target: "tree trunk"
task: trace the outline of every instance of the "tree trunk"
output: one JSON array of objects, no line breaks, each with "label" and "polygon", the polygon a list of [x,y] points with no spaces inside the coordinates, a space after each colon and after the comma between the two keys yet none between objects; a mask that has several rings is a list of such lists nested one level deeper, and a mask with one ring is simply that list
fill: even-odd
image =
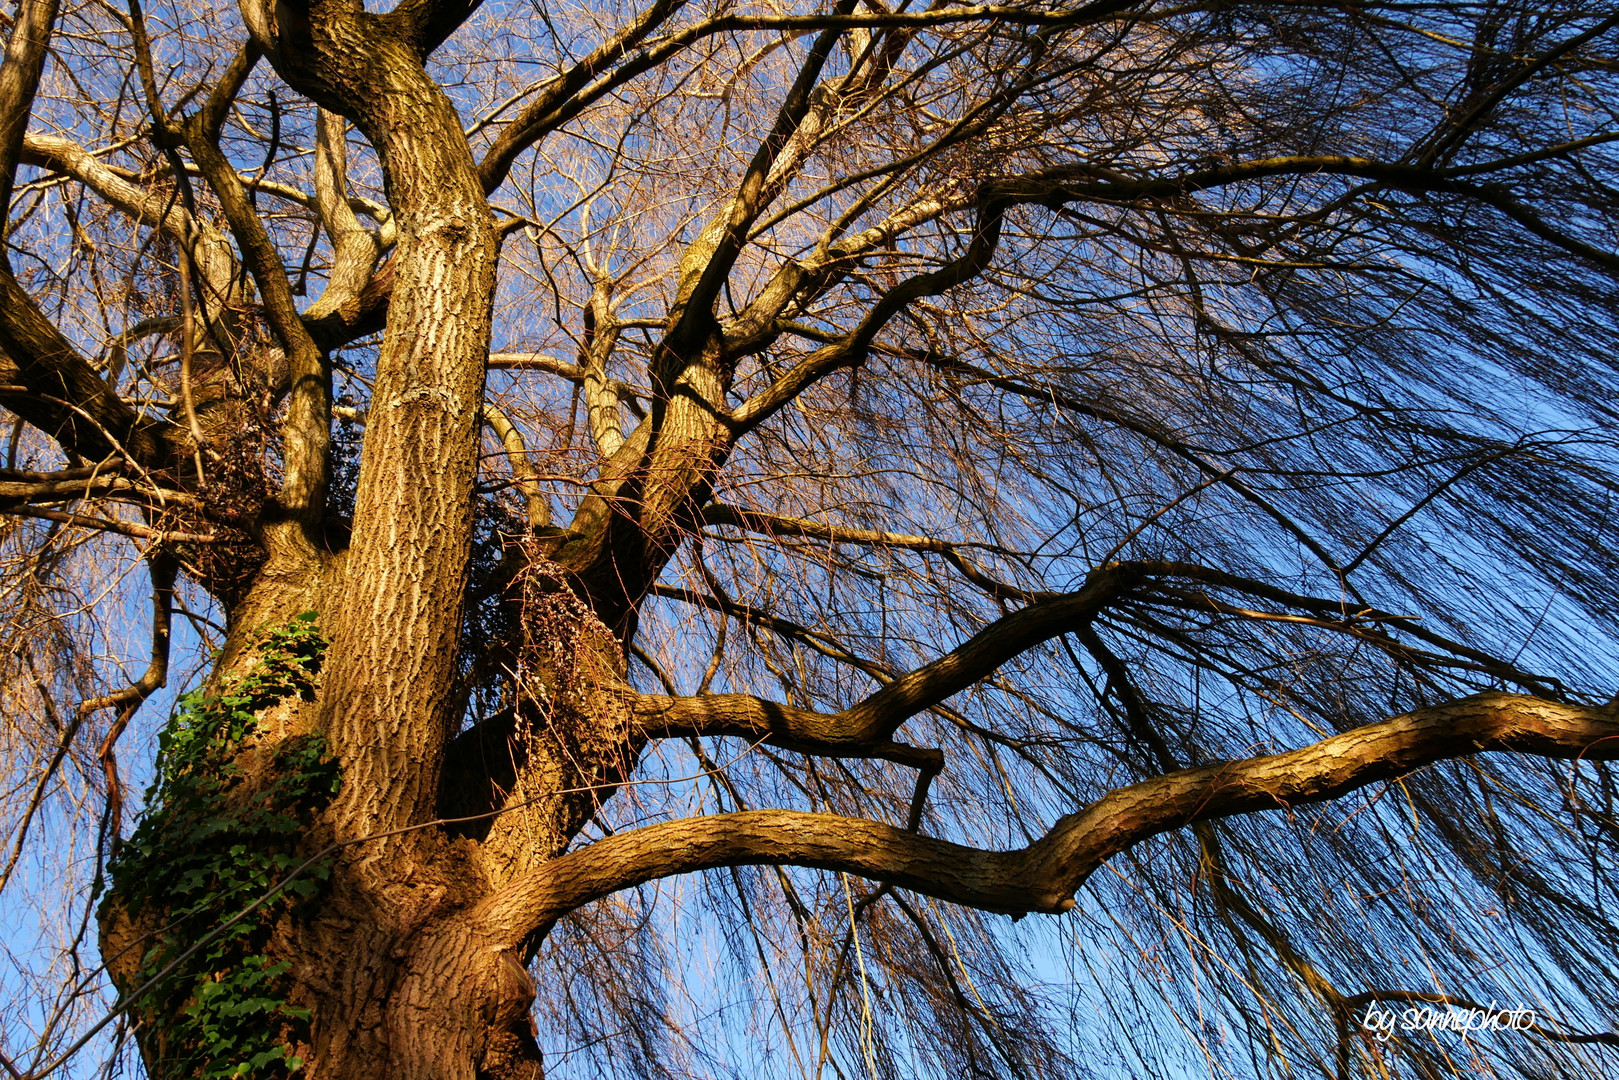
[{"label": "tree trunk", "polygon": [[[288,839],[285,858],[265,880],[273,885],[290,877],[318,888],[311,897],[291,902],[275,899],[240,925],[263,924],[249,949],[227,954],[226,969],[265,961],[289,966],[265,991],[288,1009],[269,1015],[274,1038],[303,1060],[302,1076],[333,1079],[390,1076],[410,1078],[537,1077],[543,1073],[530,1015],[535,989],[525,969],[536,942],[497,941],[473,919],[475,905],[528,859],[512,856],[494,863],[504,871],[492,876],[489,859],[472,837],[449,833],[432,820],[368,829],[356,820],[353,800],[338,796]],[[148,892],[145,883],[121,875],[115,858],[112,890],[101,911],[101,948],[120,993],[132,995],[180,950],[242,910],[241,899],[199,912],[187,908],[189,897]],[[325,601],[334,605],[346,560],[332,560],[295,584],[286,553],[267,568],[233,620],[235,628],[211,685],[226,693],[263,667],[255,629]],[[311,703],[292,697],[259,711],[257,731],[231,749],[240,780],[226,786],[223,814],[245,816],[260,795],[294,774],[279,752],[313,733],[330,708],[327,690]],[[161,1008],[133,1010],[151,1020],[136,1031],[150,1076],[198,1075],[176,1063],[229,1058],[232,1046],[198,1038],[176,1015],[205,997],[207,980],[226,985],[233,970],[205,971],[194,958],[169,975],[169,984],[190,988],[171,998],[167,1016]],[[148,951],[167,934],[177,944],[155,957]],[[277,1075],[274,1062],[252,1075]],[[263,1027],[267,1020],[250,1016],[242,1022]],[[139,830],[125,849],[145,842]],[[155,813],[174,813],[172,799]],[[341,771],[351,766],[335,753]],[[217,851],[214,866],[229,860]],[[342,670],[334,655],[328,669]]]},{"label": "tree trunk", "polygon": [[[461,607],[472,534],[472,507],[498,238],[456,110],[424,71],[424,49],[410,21],[317,2],[246,13],[281,75],[324,106],[351,118],[379,151],[399,229],[395,281],[358,482],[352,548],[335,557],[292,514],[262,529],[270,559],[232,616],[230,638],[210,687],[226,692],[255,669],[259,634],[311,610],[331,642],[317,698],[284,702],[261,713],[258,731],[227,747],[237,778],[221,797],[231,814],[246,815],[253,799],[288,779],[282,749],[316,736],[341,777],[340,790],[316,811],[295,807],[301,827],[286,859],[292,864],[333,843],[328,879],[319,895],[278,911],[259,956],[290,964],[271,989],[288,1008],[275,1014],[312,1078],[538,1076],[539,1054],[527,1025],[532,989],[519,958],[477,939],[461,915],[489,887],[468,841],[428,825],[437,811],[439,760],[450,724]],[[127,994],[144,980],[142,938],[176,914],[161,896],[131,905],[127,888],[103,908],[103,946],[118,984]],[[177,1036],[160,1023],[140,1033],[151,1075],[173,1075]],[[312,386],[293,386],[294,398],[322,393]]]}]

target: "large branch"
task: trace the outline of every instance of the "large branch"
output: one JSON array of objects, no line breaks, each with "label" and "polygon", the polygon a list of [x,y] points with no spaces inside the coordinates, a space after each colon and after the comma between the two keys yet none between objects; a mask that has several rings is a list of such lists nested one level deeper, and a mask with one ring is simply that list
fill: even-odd
[{"label": "large branch", "polygon": [[420,57],[424,61],[466,21],[482,5],[482,0],[401,0],[388,15],[387,19],[401,35],[414,41]]},{"label": "large branch", "polygon": [[1088,624],[1100,611],[1123,597],[1145,577],[1133,564],[1115,564],[1094,572],[1082,590],[1045,599],[995,621],[949,653],[900,677],[855,705],[836,713],[820,713],[741,694],[682,697],[639,695],[630,704],[642,732],[653,736],[726,735],[769,740],[782,746],[839,753],[865,750],[888,741],[907,719],[939,704],[982,679],[1015,656],[1046,641]]},{"label": "large branch", "polygon": [[0,514],[18,505],[60,503],[108,496],[147,504],[166,501],[193,502],[193,497],[184,492],[168,490],[133,481],[121,474],[121,463],[114,462],[109,464],[45,473],[0,469]]},{"label": "large branch", "polygon": [[358,306],[365,287],[370,281],[383,245],[379,235],[362,226],[350,203],[347,188],[346,119],[323,108],[317,112],[314,164],[315,208],[332,244],[332,263],[325,290],[301,317],[306,325],[316,325],[331,313]]},{"label": "large branch", "polygon": [[154,469],[164,467],[185,454],[184,436],[173,424],[142,415],[115,394],[7,270],[0,268],[0,379],[5,407],[61,444],[66,451],[96,462],[116,455]]},{"label": "large branch", "polygon": [[[324,676],[320,716],[346,782],[326,817],[340,833],[359,835],[432,818],[446,728],[457,705],[453,688],[461,620],[460,603],[471,553],[472,507],[480,446],[483,392],[500,240],[454,104],[387,20],[343,2],[289,0],[268,13],[263,5],[243,4],[244,19],[283,80],[319,106],[351,119],[376,150],[401,239],[393,260],[398,282],[374,365],[375,375],[341,594],[322,616],[334,643]],[[327,385],[312,386],[311,405],[329,408]],[[384,859],[360,872],[380,874]]]},{"label": "large branch", "polygon": [[530,457],[521,433],[504,412],[492,403],[485,402],[482,407],[484,421],[501,441],[507,455],[509,467],[518,489],[524,497],[531,527],[548,527],[551,523],[548,503],[539,483],[539,477]]},{"label": "large branch", "polygon": [[290,399],[281,428],[285,444],[280,503],[285,510],[307,525],[317,525],[323,515],[329,474],[331,375],[329,365],[297,309],[289,278],[278,251],[263,222],[250,203],[240,177],[225,155],[200,114],[184,126],[184,134],[194,159],[217,199],[262,297],[264,314],[286,352],[291,383]]},{"label": "large branch", "polygon": [[[150,462],[159,455],[160,437],[131,409],[117,398],[15,280],[5,255],[0,250],[0,383],[26,388],[27,394],[7,394],[6,403],[16,414],[59,441],[65,449],[96,461],[118,454]],[[33,0],[22,5],[0,68],[0,233],[6,220],[17,165],[23,159],[26,125],[45,60],[51,29],[57,14],[57,0]]]},{"label": "large branch", "polygon": [[[24,0],[14,23],[0,70],[0,232],[9,217],[9,207],[26,126],[47,54],[48,44],[59,7],[59,0]],[[5,259],[4,251],[0,248],[0,261]]]},{"label": "large branch", "polygon": [[[60,442],[68,452],[99,460],[116,454],[150,467],[161,467],[185,452],[184,438],[174,426],[145,418],[123,403],[7,271],[0,274],[0,382],[24,387],[29,393],[7,397],[7,405],[20,416]],[[125,215],[161,230],[190,252],[202,269],[204,314],[211,326],[221,320],[234,301],[236,265],[228,243],[213,227],[199,220],[177,198],[148,190],[69,139],[18,131],[15,152],[24,163],[70,175]],[[214,99],[233,94],[257,57],[246,52],[234,59]],[[211,99],[204,121],[215,125],[222,108]]]},{"label": "large branch", "polygon": [[481,906],[476,914],[494,936],[515,942],[584,904],[641,883],[677,874],[737,865],[792,865],[855,873],[967,906],[1013,914],[1069,911],[1082,884],[1105,860],[1153,836],[1203,821],[1339,798],[1366,785],[1399,777],[1435,762],[1490,751],[1509,751],[1559,759],[1603,761],[1619,759],[1619,718],[1612,709],[1563,705],[1525,696],[1489,693],[1419,710],[1333,736],[1301,749],[1174,772],[1111,791],[1080,812],[1061,818],[1047,835],[1021,851],[985,851],[918,835],[877,822],[807,812],[764,810],[696,818],[645,827],[598,841],[521,877]]}]

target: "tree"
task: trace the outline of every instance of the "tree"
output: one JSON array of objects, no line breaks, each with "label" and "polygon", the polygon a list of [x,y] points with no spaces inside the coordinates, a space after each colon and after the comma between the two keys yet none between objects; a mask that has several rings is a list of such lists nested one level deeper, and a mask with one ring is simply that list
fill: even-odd
[{"label": "tree", "polygon": [[[160,7],[21,0],[0,70],[0,395],[13,422],[0,491],[6,634],[0,677],[11,754],[6,885],[45,829],[96,836],[94,918],[119,1017],[152,1076],[519,1077],[554,1074],[748,1071],[716,1057],[755,1038],[772,1074],[1039,1076],[1174,1070],[1262,1075],[1600,1075],[1616,1005],[1612,758],[1619,756],[1613,527],[1619,14],[1570,3],[1238,0],[786,5],[672,0],[570,7],[403,0],[385,14],[327,0]],[[1535,1011],[1506,1033],[1378,1032],[1367,1010],[1476,1005]],[[1022,985],[1030,912],[1052,918],[1088,1004]],[[711,974],[721,1019],[700,1024],[691,920],[719,927],[742,990]],[[47,1076],[97,1032],[59,1020],[33,1047],[5,1047],[14,1076]],[[172,711],[180,639],[216,650]],[[132,666],[128,602],[151,612]],[[128,733],[161,727],[155,759]]]}]

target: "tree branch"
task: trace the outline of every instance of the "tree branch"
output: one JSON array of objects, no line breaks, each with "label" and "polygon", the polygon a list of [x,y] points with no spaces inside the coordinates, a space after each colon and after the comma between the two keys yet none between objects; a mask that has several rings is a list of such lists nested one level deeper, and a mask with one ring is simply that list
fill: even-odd
[{"label": "tree branch", "polygon": [[[627,25],[604,41],[581,60],[546,86],[542,94],[519,113],[488,149],[479,165],[479,174],[486,193],[492,193],[503,181],[517,156],[566,118],[559,111],[601,72],[625,56],[685,4],[686,0],[656,0]],[[644,70],[633,61],[624,67],[638,74]],[[611,84],[616,85],[624,79],[621,73]]]},{"label": "tree branch", "polygon": [[481,5],[484,0],[403,0],[387,15],[387,20],[397,26],[415,42],[420,58],[424,60],[455,32]]},{"label": "tree branch", "polygon": [[531,527],[542,528],[551,525],[549,505],[539,486],[538,475],[529,456],[521,433],[501,409],[486,401],[482,407],[484,421],[501,441],[507,452],[510,467],[517,486],[524,496]]},{"label": "tree branch", "polygon": [[[1454,194],[1491,206],[1543,240],[1598,265],[1610,273],[1619,274],[1619,255],[1599,249],[1552,226],[1500,185],[1465,182],[1438,170],[1344,155],[1301,155],[1252,160],[1172,177],[1138,178],[1067,166],[985,183],[977,192],[978,216],[968,253],[939,270],[911,278],[884,293],[856,330],[812,353],[770,387],[743,403],[732,414],[733,423],[743,432],[756,425],[817,380],[836,370],[859,362],[873,339],[894,315],[915,300],[947,291],[981,273],[993,257],[1005,211],[1015,206],[1037,204],[1053,209],[1078,201],[1127,203],[1143,199],[1174,200],[1195,192],[1278,176],[1337,175],[1368,179],[1404,191]],[[1244,484],[1236,488],[1253,502],[1260,497]],[[1311,548],[1331,565],[1324,552]],[[810,276],[798,270],[795,279]]]},{"label": "tree branch", "polygon": [[106,695],[90,698],[79,704],[78,713],[82,717],[104,708],[119,707],[136,708],[156,691],[166,685],[169,665],[172,608],[178,564],[173,556],[161,550],[150,553],[147,561],[153,590],[152,606],[151,651],[149,663],[142,675],[130,685]]},{"label": "tree branch", "polygon": [[120,535],[161,544],[194,544],[213,543],[219,538],[212,534],[205,534],[165,531],[134,523],[24,505],[5,508],[0,513],[41,519]]},{"label": "tree branch", "polygon": [[[1138,564],[1151,576],[1195,581],[1217,588],[1228,589],[1288,606],[1316,613],[1337,623],[1334,628],[1366,637],[1377,636],[1381,647],[1399,647],[1382,627],[1391,627],[1449,653],[1471,660],[1488,673],[1531,690],[1539,696],[1561,697],[1559,684],[1524,671],[1488,653],[1428,630],[1409,618],[1376,608],[1350,605],[1343,601],[1303,595],[1224,571],[1190,563],[1166,561],[1151,561]],[[1199,596],[1200,602],[1211,603],[1206,596]],[[1357,624],[1375,624],[1378,629]]]},{"label": "tree branch", "polygon": [[1574,761],[1619,760],[1619,720],[1611,709],[1562,705],[1528,697],[1491,692],[1423,709],[1349,731],[1297,750],[1173,772],[1109,792],[1081,812],[1064,817],[1042,838],[1020,851],[986,851],[920,836],[877,822],[808,812],[766,810],[709,816],[649,826],[596,842],[521,877],[482,905],[475,915],[496,937],[516,941],[584,904],[634,885],[672,875],[736,865],[794,865],[854,873],[970,907],[1019,915],[1031,911],[1059,913],[1075,907],[1074,894],[1101,863],[1147,838],[1202,821],[1335,799],[1371,783],[1397,778],[1434,762],[1489,751],[1507,751]]},{"label": "tree branch", "polygon": [[965,253],[935,271],[914,275],[884,292],[857,326],[847,334],[811,353],[768,387],[749,398],[733,411],[730,419],[737,433],[751,430],[820,379],[840,368],[861,363],[874,338],[894,316],[918,299],[939,295],[975,277],[988,267],[998,246],[1006,212],[1018,199],[997,194],[991,185],[985,187],[986,196],[980,199],[977,217]]},{"label": "tree branch", "polygon": [[347,121],[342,116],[322,108],[317,113],[314,167],[315,204],[323,227],[332,241],[332,264],[323,293],[302,317],[306,325],[319,322],[332,313],[357,304],[371,278],[382,248],[379,236],[362,226],[348,200],[346,143]]},{"label": "tree branch", "polygon": [[840,753],[862,750],[887,741],[907,719],[940,703],[988,675],[1012,657],[1043,642],[1084,625],[1105,608],[1125,596],[1145,578],[1134,564],[1115,564],[1092,573],[1085,589],[1043,600],[995,621],[952,651],[900,677],[856,704],[838,713],[820,713],[737,693],[679,698],[641,694],[630,703],[637,722],[645,733],[652,736],[727,735],[769,740],[784,747]]},{"label": "tree branch", "polygon": [[[0,72],[0,235],[4,234],[17,169],[28,120],[47,54],[49,41],[58,10],[60,0],[24,0],[10,34]],[[5,251],[0,247],[0,263],[6,263]]]},{"label": "tree branch", "polygon": [[[763,609],[722,596],[699,593],[690,589],[661,584],[653,586],[650,595],[664,598],[713,611],[738,620],[743,624],[760,627],[781,638],[800,643],[835,662],[858,669],[882,685],[893,681],[893,673],[885,666],[857,655],[832,636],[788,620]],[[666,680],[671,697],[677,693]]]},{"label": "tree branch", "polygon": [[122,400],[47,317],[9,271],[0,266],[0,385],[5,386],[5,407],[62,445],[66,451],[94,461],[125,455],[149,467],[163,467],[187,453],[185,434],[173,424],[141,415]]},{"label": "tree branch", "polygon": [[283,478],[279,501],[288,514],[309,526],[317,526],[324,512],[329,468],[331,384],[330,368],[298,312],[282,260],[263,223],[250,204],[240,178],[198,116],[185,125],[184,135],[193,157],[214,192],[243,254],[243,258],[262,294],[266,317],[286,352],[292,389],[283,428],[285,443]]},{"label": "tree branch", "polygon": [[1125,202],[1145,198],[1168,199],[1254,180],[1282,176],[1332,175],[1363,178],[1407,192],[1434,192],[1458,195],[1489,205],[1519,223],[1536,236],[1613,272],[1619,272],[1619,256],[1588,244],[1553,227],[1499,185],[1464,182],[1442,170],[1345,155],[1300,155],[1259,159],[1188,173],[1178,177],[1135,178],[1114,174],[1100,177],[1093,169],[1078,175],[1071,166],[989,183],[981,191],[980,199],[1005,200],[1009,204],[1039,204],[1054,208],[1075,201]]},{"label": "tree branch", "polygon": [[[999,21],[1011,25],[1057,27],[1101,20],[1137,5],[1140,0],[1101,0],[1072,11],[1031,9],[1000,5],[941,6],[918,12],[862,11],[807,15],[724,15],[698,22],[640,49],[634,48],[686,1],[661,0],[564,74],[516,116],[490,147],[479,167],[486,191],[493,192],[503,181],[517,156],[545,135],[578,116],[589,105],[638,76],[655,69],[700,40],[723,33],[752,30],[777,30],[784,33],[887,28],[917,30],[965,22]],[[622,57],[625,61],[616,68],[607,70]]]},{"label": "tree branch", "polygon": [[29,132],[23,144],[23,162],[71,177],[119,212],[136,221],[158,228],[175,243],[187,247],[201,272],[204,286],[200,291],[207,324],[214,328],[229,320],[231,303],[239,301],[238,266],[231,244],[215,226],[191,214],[173,192],[157,193],[130,179],[131,174],[108,165],[95,153],[64,137]]},{"label": "tree branch", "polygon": [[[12,470],[0,470],[0,513],[20,504],[71,501],[107,496],[122,497],[127,501],[136,501],[144,495],[146,501],[162,503],[168,501],[193,503],[195,497],[183,492],[152,488],[136,483],[121,475],[116,466],[102,470],[98,475],[77,477],[69,475],[62,479],[12,480]],[[89,470],[64,470],[64,473],[85,472]]]}]

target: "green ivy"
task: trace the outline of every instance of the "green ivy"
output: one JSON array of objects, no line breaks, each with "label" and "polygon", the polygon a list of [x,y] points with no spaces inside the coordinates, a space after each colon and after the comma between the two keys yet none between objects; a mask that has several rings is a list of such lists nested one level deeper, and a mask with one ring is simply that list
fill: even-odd
[{"label": "green ivy", "polygon": [[[113,894],[135,919],[150,905],[165,927],[143,955],[140,981],[149,980],[201,938],[268,893],[302,861],[295,851],[299,834],[340,788],[340,773],[320,734],[294,736],[274,747],[265,780],[251,787],[237,764],[241,750],[259,731],[258,713],[290,697],[312,701],[326,645],[311,611],[265,636],[256,665],[233,691],[215,696],[198,691],[183,696],[160,737],[156,774],[136,829],[108,865]],[[273,962],[266,952],[274,923],[322,890],[331,868],[324,862],[309,867],[275,896],[191,956],[131,1007],[149,1031],[160,1079],[284,1076],[303,1066],[283,1040],[301,1035],[310,1013],[285,1001],[288,962]]]}]

